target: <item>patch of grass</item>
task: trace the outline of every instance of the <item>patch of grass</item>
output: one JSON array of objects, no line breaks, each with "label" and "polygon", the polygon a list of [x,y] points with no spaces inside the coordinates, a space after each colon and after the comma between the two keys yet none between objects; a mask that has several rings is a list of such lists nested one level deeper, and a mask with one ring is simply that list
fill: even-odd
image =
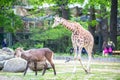
[{"label": "patch of grass", "polygon": [[[64,60],[55,60],[55,65],[57,74],[58,75],[54,76],[53,71],[52,69],[47,70],[44,76],[40,75],[42,74],[42,71],[38,71],[38,75],[36,77],[34,72],[27,72],[26,76],[23,76],[23,73],[16,73],[4,72],[0,72],[0,80],[2,80],[1,77],[6,77],[9,78],[4,80],[120,80],[120,75],[119,77],[120,71],[120,63],[103,62],[93,62],[91,65],[91,72],[90,74],[86,74],[82,68],[79,62],[76,62],[77,66],[77,70],[75,74],[72,73],[73,69],[73,61],[67,62],[69,63],[64,63]],[[87,62],[83,62],[85,66],[85,64]]]}]

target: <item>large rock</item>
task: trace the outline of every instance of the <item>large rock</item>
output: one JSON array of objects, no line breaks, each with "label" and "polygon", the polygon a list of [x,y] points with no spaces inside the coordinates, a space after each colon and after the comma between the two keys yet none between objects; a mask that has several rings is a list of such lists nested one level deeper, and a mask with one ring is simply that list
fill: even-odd
[{"label": "large rock", "polygon": [[2,54],[2,49],[0,49],[0,54]]},{"label": "large rock", "polygon": [[11,58],[13,59],[9,59],[9,60],[5,62],[4,66],[3,71],[8,72],[23,72],[25,70],[27,63],[27,61],[21,58]]},{"label": "large rock", "polygon": [[8,60],[14,57],[14,51],[12,49],[8,48],[2,48],[4,49],[0,49],[0,70],[2,70],[4,66],[4,64],[6,61],[7,60]]},{"label": "large rock", "polygon": [[15,51],[14,53],[14,50],[8,47],[4,47],[3,49],[2,47],[2,53],[4,53],[10,55],[14,55]]},{"label": "large rock", "polygon": [[2,70],[4,66],[4,64],[6,60],[2,61],[0,61],[0,70]]},{"label": "large rock", "polygon": [[14,57],[13,55],[1,54],[0,55],[0,61],[7,60],[8,60]]},{"label": "large rock", "polygon": [[14,57],[13,55],[9,55],[2,53],[4,54],[0,54],[0,69],[1,71],[4,66],[4,62],[5,64],[6,60],[8,60]]}]

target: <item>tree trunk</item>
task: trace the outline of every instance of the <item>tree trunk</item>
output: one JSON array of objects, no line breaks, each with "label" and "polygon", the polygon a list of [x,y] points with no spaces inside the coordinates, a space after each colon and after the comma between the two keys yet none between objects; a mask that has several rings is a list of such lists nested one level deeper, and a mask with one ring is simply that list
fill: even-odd
[{"label": "tree trunk", "polygon": [[59,7],[58,11],[57,11],[59,15],[60,16],[66,19],[69,19],[70,14],[69,14],[68,1],[69,0],[63,0],[59,1],[57,0],[56,3]]},{"label": "tree trunk", "polygon": [[[108,34],[108,21],[107,17],[105,18],[102,17],[106,16],[106,9],[105,5],[102,4],[101,7],[101,14],[100,12],[101,16],[101,20],[100,24],[101,28],[100,27],[103,39],[103,43],[105,40],[107,43],[109,35]],[[104,11],[104,15],[103,13]],[[103,15],[102,16],[102,14],[103,14]]]},{"label": "tree trunk", "polygon": [[[91,6],[90,9],[90,22],[92,22],[92,20],[96,20],[95,15],[95,11],[94,6]],[[94,37],[95,34],[95,26],[94,26],[90,24],[88,28],[90,32],[91,32]]]},{"label": "tree trunk", "polygon": [[82,8],[79,8],[77,5],[76,7],[76,12],[75,16],[78,17],[82,15]]},{"label": "tree trunk", "polygon": [[[117,8],[118,4],[117,0],[111,0],[111,9],[110,22],[110,40],[114,42],[113,43],[117,46]],[[116,50],[116,47],[115,48]]]},{"label": "tree trunk", "polygon": [[[96,20],[95,15],[95,11],[94,6],[90,6],[90,22],[92,22],[92,20]],[[95,24],[94,26],[90,24],[89,23],[89,27],[88,28],[91,33],[95,39]],[[95,44],[94,46],[93,50],[94,54],[96,52],[95,48]]]},{"label": "tree trunk", "polygon": [[68,7],[63,5],[61,6],[62,16],[62,17],[66,19],[69,19],[69,9],[65,7]]},{"label": "tree trunk", "polygon": [[2,43],[2,41],[4,38],[3,34],[4,30],[3,27],[0,27],[0,47]]}]

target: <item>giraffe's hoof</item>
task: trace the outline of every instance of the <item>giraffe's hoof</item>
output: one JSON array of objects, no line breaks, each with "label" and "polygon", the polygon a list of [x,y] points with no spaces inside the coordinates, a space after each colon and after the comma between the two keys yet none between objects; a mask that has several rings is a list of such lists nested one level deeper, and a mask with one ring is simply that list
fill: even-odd
[{"label": "giraffe's hoof", "polygon": [[86,70],[85,71],[86,74],[90,74],[90,71]]},{"label": "giraffe's hoof", "polygon": [[90,70],[91,71],[89,67],[86,71],[88,71],[85,73],[90,74]]},{"label": "giraffe's hoof", "polygon": [[85,72],[86,74],[90,74],[89,73],[86,69]]}]

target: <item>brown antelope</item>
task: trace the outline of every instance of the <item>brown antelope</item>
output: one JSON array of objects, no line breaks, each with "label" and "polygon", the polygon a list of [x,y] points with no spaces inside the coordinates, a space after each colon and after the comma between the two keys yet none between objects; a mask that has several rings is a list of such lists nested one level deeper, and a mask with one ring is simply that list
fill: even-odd
[{"label": "brown antelope", "polygon": [[[54,75],[56,75],[56,72],[55,67],[53,61],[53,53],[54,55],[53,51],[52,51],[48,48],[42,48],[36,49],[32,49],[25,51],[21,48],[17,48],[15,51],[15,56],[18,57],[22,56],[20,57],[24,59],[27,61],[27,65],[25,71],[24,70],[24,75],[25,75],[29,66],[30,62],[33,62],[34,63],[35,71],[35,75],[37,75],[37,62],[44,61],[46,61],[47,60],[51,65],[54,71]],[[45,72],[47,68],[47,63],[45,63],[42,75],[44,75]],[[19,56],[18,55],[19,53]]]},{"label": "brown antelope", "polygon": [[[55,27],[59,25],[60,23],[62,25],[72,32],[71,38],[73,47],[74,49],[74,54],[75,52],[74,57],[74,70],[73,71],[75,74],[76,70],[76,62],[75,64],[76,60],[79,60],[81,65],[82,65],[82,67],[85,71],[87,73],[91,72],[90,71],[90,66],[92,55],[92,51],[94,43],[94,39],[91,33],[87,30],[82,27],[79,23],[75,22],[71,22],[63,18],[56,16],[54,18],[54,23],[52,27]],[[83,46],[85,48],[88,54],[88,58],[89,58],[88,62],[87,69],[83,66],[81,59],[81,53]]]}]

